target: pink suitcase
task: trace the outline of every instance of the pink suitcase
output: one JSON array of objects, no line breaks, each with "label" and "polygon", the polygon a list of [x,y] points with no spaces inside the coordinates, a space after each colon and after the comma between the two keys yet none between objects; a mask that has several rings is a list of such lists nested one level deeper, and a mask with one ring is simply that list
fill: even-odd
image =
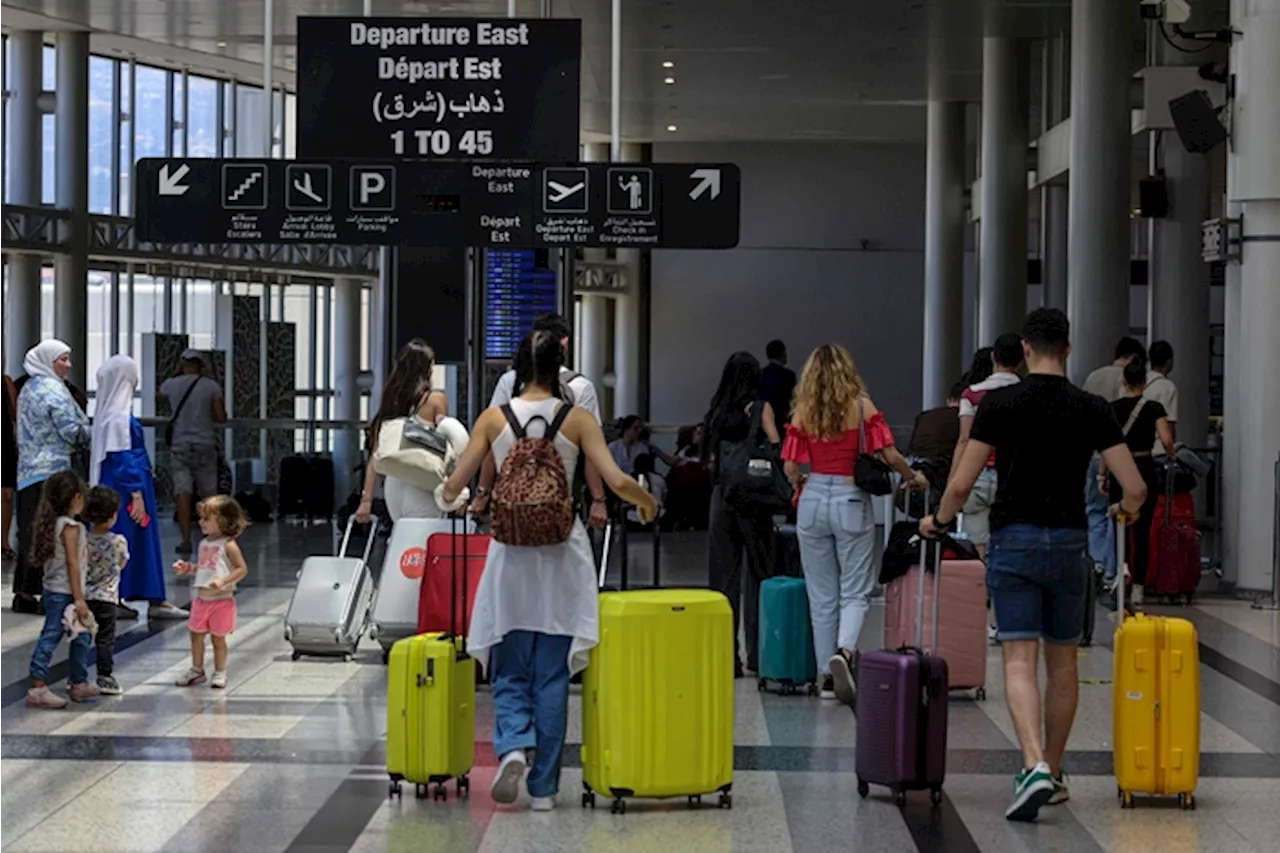
[{"label": "pink suitcase", "polygon": [[[973,689],[978,700],[986,699],[985,687],[988,646],[986,568],[979,560],[944,560],[942,564],[939,621],[940,640],[935,652],[947,662],[950,690]],[[907,575],[892,582],[885,588],[885,648],[892,649],[913,644],[916,634],[916,595],[920,568],[917,564]],[[930,625],[926,624],[924,632],[924,648],[935,648]],[[926,610],[932,610],[933,584],[926,584]]]}]

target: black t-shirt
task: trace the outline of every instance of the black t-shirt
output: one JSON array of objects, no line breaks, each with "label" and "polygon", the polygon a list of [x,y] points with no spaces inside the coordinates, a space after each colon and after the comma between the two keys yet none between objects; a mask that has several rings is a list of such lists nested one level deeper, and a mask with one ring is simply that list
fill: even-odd
[{"label": "black t-shirt", "polygon": [[[1167,412],[1159,402],[1147,399],[1128,432],[1124,434],[1126,444],[1133,453],[1150,454],[1156,442],[1157,424],[1159,419],[1167,417]],[[1110,404],[1114,417],[1122,429],[1132,415],[1141,397],[1124,397]]]},{"label": "black t-shirt", "polygon": [[1087,529],[1084,486],[1091,454],[1123,443],[1120,428],[1105,400],[1073,386],[1065,377],[1031,373],[1022,383],[988,392],[979,407],[971,430],[971,438],[996,449],[997,495],[991,514],[991,529],[1013,524],[1027,524],[1044,528]]}]

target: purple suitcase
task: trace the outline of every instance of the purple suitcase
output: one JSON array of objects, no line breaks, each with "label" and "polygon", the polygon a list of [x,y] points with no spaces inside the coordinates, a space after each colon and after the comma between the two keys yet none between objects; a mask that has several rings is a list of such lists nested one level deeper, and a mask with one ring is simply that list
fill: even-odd
[{"label": "purple suitcase", "polygon": [[[896,805],[904,805],[906,791],[929,790],[935,806],[941,801],[947,746],[948,669],[943,658],[923,652],[924,602],[925,571],[919,575],[915,647],[870,652],[860,656],[857,666],[857,743],[855,759],[859,796],[866,798],[872,783],[889,787]],[[932,616],[935,651],[938,633],[938,610],[941,548],[934,548],[939,561],[934,567],[934,590]],[[922,539],[920,565],[924,565],[925,547]]]}]

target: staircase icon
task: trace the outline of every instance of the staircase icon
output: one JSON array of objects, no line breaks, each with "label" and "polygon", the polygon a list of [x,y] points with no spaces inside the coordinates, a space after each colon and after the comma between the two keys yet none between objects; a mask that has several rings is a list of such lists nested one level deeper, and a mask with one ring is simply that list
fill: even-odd
[{"label": "staircase icon", "polygon": [[264,210],[267,206],[269,177],[267,173],[268,164],[258,163],[227,162],[222,165],[222,204],[224,209],[233,210]]},{"label": "staircase icon", "polygon": [[227,199],[232,202],[237,202],[247,192],[261,179],[262,173],[258,171],[253,171]]}]

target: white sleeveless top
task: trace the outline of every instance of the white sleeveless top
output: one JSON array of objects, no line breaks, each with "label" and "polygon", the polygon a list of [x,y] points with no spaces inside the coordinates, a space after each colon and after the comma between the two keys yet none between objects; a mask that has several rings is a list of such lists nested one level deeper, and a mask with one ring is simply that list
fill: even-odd
[{"label": "white sleeveless top", "polygon": [[[511,630],[522,630],[573,637],[568,664],[573,674],[586,667],[589,650],[598,643],[598,585],[593,552],[582,521],[576,520],[568,541],[553,546],[521,547],[491,542],[470,625],[469,652],[488,669],[488,652]],[[549,425],[562,402],[554,398],[533,403],[520,399],[511,400],[512,410],[531,438],[543,437],[545,428],[539,417]],[[578,446],[559,433],[554,442],[564,461],[568,481],[572,483],[579,452]],[[499,471],[506,454],[514,447],[516,439],[509,423],[491,446]]]}]

